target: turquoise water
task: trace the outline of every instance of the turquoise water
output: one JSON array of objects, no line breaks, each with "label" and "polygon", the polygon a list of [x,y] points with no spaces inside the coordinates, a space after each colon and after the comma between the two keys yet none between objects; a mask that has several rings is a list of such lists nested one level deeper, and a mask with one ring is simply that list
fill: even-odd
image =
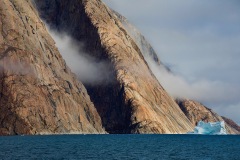
[{"label": "turquoise water", "polygon": [[52,136],[20,136],[0,137],[0,159],[61,159],[91,159],[102,160],[111,159],[120,160],[124,159],[133,160],[141,159],[144,160],[155,159],[166,160],[170,159],[177,160],[213,160],[217,159],[222,160],[222,159],[231,160],[240,160],[240,136],[211,136],[189,135],[56,135]]}]

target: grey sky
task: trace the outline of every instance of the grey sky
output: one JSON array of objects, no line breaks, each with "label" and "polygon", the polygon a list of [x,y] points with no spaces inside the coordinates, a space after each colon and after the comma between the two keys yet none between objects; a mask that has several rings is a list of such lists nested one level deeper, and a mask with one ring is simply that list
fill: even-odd
[{"label": "grey sky", "polygon": [[240,77],[239,71],[240,67],[240,0],[234,0],[172,0],[103,0],[106,4],[123,15],[139,29],[152,45],[158,54],[162,62],[168,65],[176,73],[182,76],[184,80],[188,83],[189,89],[196,88],[202,88],[193,90],[201,92],[193,97],[222,115],[227,116],[240,123],[240,85],[239,81]]}]

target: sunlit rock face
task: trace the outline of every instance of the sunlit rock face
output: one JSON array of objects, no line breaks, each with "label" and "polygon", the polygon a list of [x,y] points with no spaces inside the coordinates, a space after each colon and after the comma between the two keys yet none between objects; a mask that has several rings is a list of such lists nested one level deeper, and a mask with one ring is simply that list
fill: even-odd
[{"label": "sunlit rock face", "polygon": [[198,102],[191,100],[177,100],[177,102],[182,110],[191,122],[193,125],[197,125],[199,121],[210,122],[215,122],[224,121],[225,123],[226,129],[228,134],[239,134],[239,126],[236,124],[231,122],[233,122],[233,121],[222,117],[210,109]]},{"label": "sunlit rock face", "polygon": [[135,42],[124,28],[121,22],[110,9],[99,0],[71,0],[73,1],[59,0],[52,1],[48,0],[35,0],[44,20],[48,22],[52,28],[56,28],[59,32],[64,31],[76,40],[84,43],[85,51],[90,55],[109,62],[112,72],[111,79],[111,83],[104,85],[91,85],[85,84],[89,94],[101,117],[104,126],[109,133],[184,133],[193,129],[192,125],[172,98],[168,94],[159,83],[149,68],[145,60],[141,51]]},{"label": "sunlit rock face", "polygon": [[197,125],[194,129],[194,132],[190,132],[189,134],[195,134],[212,135],[226,135],[227,133],[225,126],[225,122],[224,121],[218,122],[210,122],[206,123],[202,121],[199,121]]},{"label": "sunlit rock face", "polygon": [[[185,133],[193,130],[195,125],[188,116],[158,82],[146,61],[148,57],[152,58],[156,64],[161,65],[158,57],[150,45],[139,32],[134,35],[127,31],[120,17],[99,0],[4,0],[0,0],[0,104],[0,135],[29,134],[51,134],[74,133],[176,133]],[[45,21],[51,28],[72,38],[77,43],[83,46],[84,53],[94,58],[95,62],[102,61],[106,62],[109,73],[100,78],[105,80],[101,83],[83,83],[74,75],[66,64],[55,45],[54,41],[49,34],[44,23]],[[198,112],[191,112],[197,116]]]},{"label": "sunlit rock face", "polygon": [[43,22],[39,17],[37,11],[30,0],[1,0],[0,3],[0,135],[31,134],[88,133],[106,133],[102,127],[100,116],[90,99],[86,90],[82,83],[78,81],[67,66],[57,49],[53,40],[48,33]]},{"label": "sunlit rock face", "polygon": [[161,62],[157,54],[153,48],[150,44],[136,27],[129,22],[126,17],[123,16],[117,12],[113,10],[112,9],[113,14],[118,18],[124,27],[124,28],[128,33],[137,45],[142,53],[146,60],[150,59],[154,60],[156,64],[160,65],[161,63]]}]

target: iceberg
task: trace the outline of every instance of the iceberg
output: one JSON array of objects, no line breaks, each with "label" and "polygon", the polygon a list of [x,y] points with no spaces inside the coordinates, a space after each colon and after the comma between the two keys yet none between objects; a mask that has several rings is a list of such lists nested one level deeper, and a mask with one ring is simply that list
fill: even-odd
[{"label": "iceberg", "polygon": [[194,132],[189,132],[189,134],[196,134],[213,135],[226,135],[227,133],[225,126],[225,122],[224,121],[216,122],[210,122],[206,123],[202,121],[199,121],[197,125],[194,130]]}]

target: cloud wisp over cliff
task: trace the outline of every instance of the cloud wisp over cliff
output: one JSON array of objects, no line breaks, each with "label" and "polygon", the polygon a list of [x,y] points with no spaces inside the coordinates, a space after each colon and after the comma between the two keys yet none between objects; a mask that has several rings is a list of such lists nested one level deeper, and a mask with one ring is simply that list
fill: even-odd
[{"label": "cloud wisp over cliff", "polygon": [[61,33],[51,29],[50,30],[48,26],[48,30],[50,34],[54,40],[59,51],[64,59],[66,63],[70,68],[73,73],[85,84],[92,85],[106,84],[111,83],[111,78],[110,73],[111,73],[108,62],[102,60],[98,60],[95,58],[86,53],[83,48],[84,48],[84,44],[75,40],[65,33]]},{"label": "cloud wisp over cliff", "polygon": [[193,0],[195,1],[186,0],[182,1],[172,0],[167,1],[161,0],[149,0],[148,2],[141,0],[134,0],[130,1],[124,0],[104,0],[110,7],[127,17],[129,21],[136,25],[150,42],[159,55],[161,61],[169,66],[175,74],[170,74],[162,68],[159,74],[159,67],[151,67],[156,76],[167,90],[174,96],[192,98],[200,101],[206,105],[212,108],[222,115],[229,116],[240,124],[240,103],[239,99],[240,91],[240,86],[238,80],[240,78],[238,73],[240,67],[239,56],[240,51],[239,49],[240,33],[239,1],[222,1],[214,0],[210,2],[206,0],[201,1]]}]

